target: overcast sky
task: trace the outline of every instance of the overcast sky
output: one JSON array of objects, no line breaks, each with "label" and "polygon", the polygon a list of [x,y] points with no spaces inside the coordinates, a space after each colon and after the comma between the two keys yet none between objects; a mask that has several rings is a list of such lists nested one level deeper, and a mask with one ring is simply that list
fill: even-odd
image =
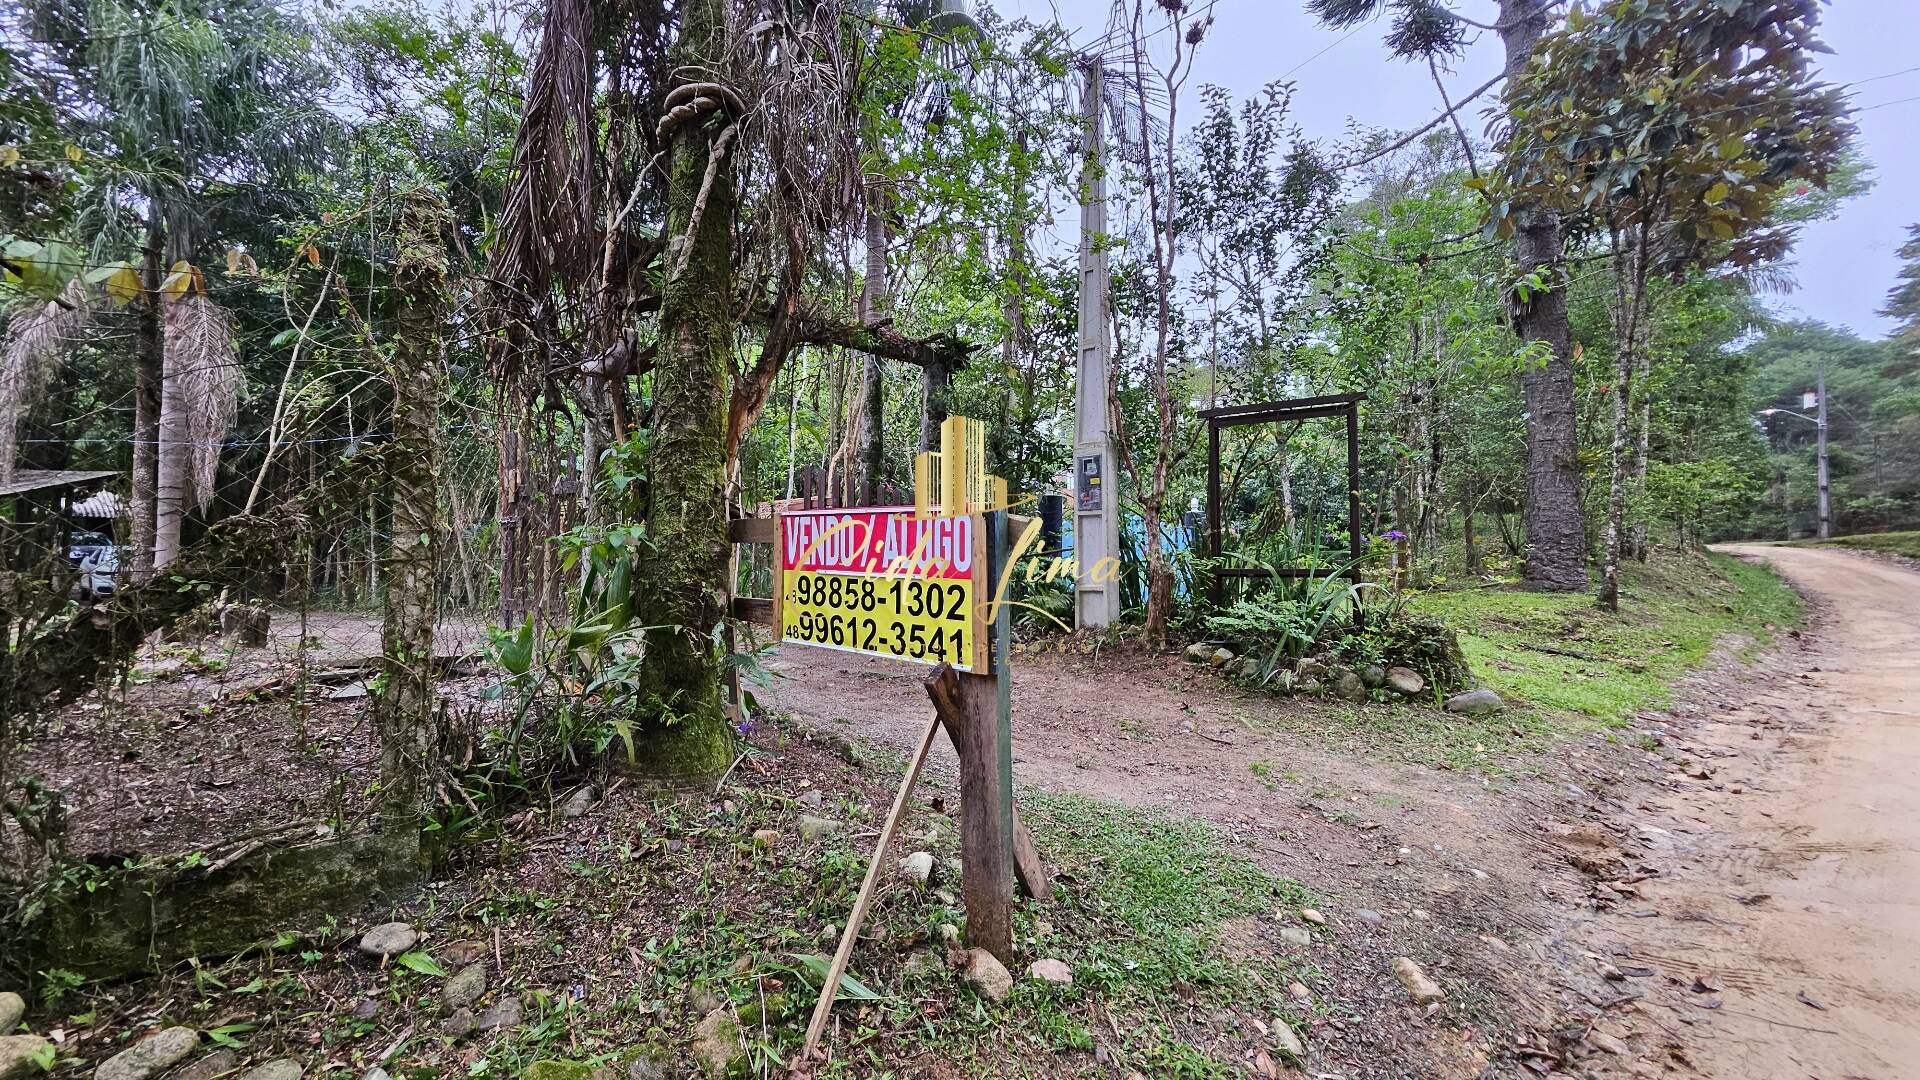
[{"label": "overcast sky", "polygon": [[[1920,23],[1918,0],[1841,0],[1824,10],[1822,35],[1835,53],[1817,58],[1825,80],[1854,85],[1862,148],[1875,166],[1875,190],[1843,206],[1837,219],[1808,226],[1793,257],[1797,290],[1771,300],[1783,315],[1813,317],[1875,338],[1886,333],[1892,322],[1876,314],[1898,270],[1895,255],[1907,225],[1920,217],[1920,54],[1911,47]],[[1244,98],[1279,77],[1297,82],[1293,116],[1309,137],[1339,139],[1351,119],[1367,126],[1406,129],[1423,124],[1441,109],[1426,67],[1391,60],[1381,42],[1384,22],[1337,33],[1322,29],[1305,12],[1304,0],[1213,0],[1216,23],[1200,50],[1195,75],[1182,101],[1184,130],[1193,116],[1198,85],[1216,82]],[[1045,20],[1057,17],[1083,43],[1101,35],[1113,0],[992,0],[1002,14]],[[1490,78],[1499,68],[1501,52],[1496,36],[1483,33],[1447,81],[1455,101]],[[1494,21],[1491,0],[1464,0],[1463,12],[1483,22]],[[1485,129],[1486,117],[1475,111],[1467,127],[1477,137]]]}]

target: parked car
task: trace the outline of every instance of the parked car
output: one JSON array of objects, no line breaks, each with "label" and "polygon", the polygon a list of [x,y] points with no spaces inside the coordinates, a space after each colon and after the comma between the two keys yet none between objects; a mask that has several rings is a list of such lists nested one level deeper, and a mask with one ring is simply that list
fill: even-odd
[{"label": "parked car", "polygon": [[96,551],[81,562],[79,569],[79,579],[71,591],[76,600],[98,600],[111,596],[117,588],[118,550],[109,545]]},{"label": "parked car", "polygon": [[69,544],[68,556],[70,561],[75,567],[79,567],[89,559],[98,557],[103,551],[114,551],[114,543],[112,537],[104,533],[95,531],[81,531],[72,534]]}]

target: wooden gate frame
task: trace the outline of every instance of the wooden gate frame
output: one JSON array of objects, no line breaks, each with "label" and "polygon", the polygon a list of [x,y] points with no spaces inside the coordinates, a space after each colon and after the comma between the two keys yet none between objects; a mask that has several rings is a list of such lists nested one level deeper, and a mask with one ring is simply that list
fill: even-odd
[{"label": "wooden gate frame", "polygon": [[[1359,564],[1363,554],[1360,529],[1359,454],[1358,406],[1368,395],[1356,393],[1282,400],[1202,410],[1197,415],[1206,420],[1208,428],[1207,516],[1208,554],[1216,561],[1222,557],[1221,431],[1225,428],[1344,416],[1346,431],[1349,550],[1350,564],[1346,574],[1356,582],[1360,581]],[[1223,602],[1225,578],[1309,577],[1320,576],[1323,571],[1308,568],[1227,567],[1216,565],[1213,570],[1213,599],[1216,604]]]}]

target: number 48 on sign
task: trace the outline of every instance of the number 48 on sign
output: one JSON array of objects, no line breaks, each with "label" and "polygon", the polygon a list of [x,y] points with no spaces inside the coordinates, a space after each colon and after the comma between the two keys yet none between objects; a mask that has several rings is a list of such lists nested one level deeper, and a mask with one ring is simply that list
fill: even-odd
[{"label": "number 48 on sign", "polygon": [[818,509],[782,514],[779,527],[780,581],[775,595],[779,636],[784,641],[930,664],[948,663],[963,671],[986,670],[985,606],[979,582],[985,579],[984,528],[977,516],[917,517],[913,507]]}]

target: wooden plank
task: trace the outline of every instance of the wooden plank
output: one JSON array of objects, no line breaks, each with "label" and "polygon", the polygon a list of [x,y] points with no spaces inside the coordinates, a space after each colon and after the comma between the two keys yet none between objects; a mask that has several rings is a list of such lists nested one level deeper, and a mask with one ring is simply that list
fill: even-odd
[{"label": "wooden plank", "polygon": [[770,626],[776,626],[776,602],[774,598],[736,597],[732,601],[732,613],[734,618],[744,621]]},{"label": "wooden plank", "polygon": [[938,717],[955,737],[960,759],[960,817],[963,867],[962,890],[968,944],[985,949],[1008,965],[1013,962],[1010,918],[1014,887],[1010,776],[1003,772],[995,741],[997,701],[996,680],[989,676],[960,674],[948,665],[940,665],[924,683]]},{"label": "wooden plank", "polygon": [[[810,1059],[817,1049],[841,979],[846,970],[889,846],[897,831],[910,794],[924,765],[940,722],[936,713],[924,733],[903,777],[891,810],[884,823],[862,885],[844,929],[807,1030],[801,1060]],[[952,669],[942,665],[934,674],[945,672],[951,677]]]},{"label": "wooden plank", "polygon": [[[1022,895],[1035,900],[1045,901],[1051,898],[1050,874],[1028,830],[1020,820],[1016,807],[1012,813],[1013,831],[1013,853],[1016,882]],[[965,738],[962,733],[969,718],[963,715],[949,716],[942,714],[940,718],[957,755],[964,753]]]},{"label": "wooden plank", "polygon": [[778,539],[778,526],[777,519],[772,517],[764,518],[753,517],[732,519],[729,523],[730,541],[736,544],[775,544]]}]

